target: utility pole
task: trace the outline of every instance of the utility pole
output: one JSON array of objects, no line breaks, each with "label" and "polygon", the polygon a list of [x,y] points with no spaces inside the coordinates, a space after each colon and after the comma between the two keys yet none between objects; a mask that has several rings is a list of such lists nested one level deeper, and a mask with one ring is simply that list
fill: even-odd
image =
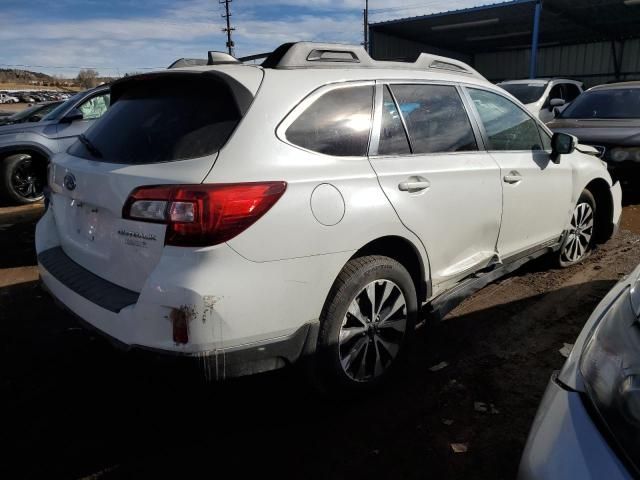
[{"label": "utility pole", "polygon": [[364,35],[364,39],[363,46],[368,53],[369,49],[368,30],[368,7],[369,1],[365,0],[365,8],[363,11],[363,17]]},{"label": "utility pole", "polygon": [[228,51],[229,55],[234,55],[234,43],[232,40],[232,32],[236,28],[231,27],[230,16],[231,18],[230,8],[230,4],[233,0],[219,0],[219,3],[225,5],[225,13],[221,16],[226,19],[226,28],[223,28],[222,31],[227,33],[227,40],[226,44]]}]

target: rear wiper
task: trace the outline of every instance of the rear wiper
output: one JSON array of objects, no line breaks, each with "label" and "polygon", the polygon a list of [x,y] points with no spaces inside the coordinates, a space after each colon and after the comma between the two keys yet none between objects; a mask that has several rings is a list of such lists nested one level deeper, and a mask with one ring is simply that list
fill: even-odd
[{"label": "rear wiper", "polygon": [[97,158],[102,158],[102,154],[98,148],[83,134],[81,134],[78,138],[79,140],[92,155]]}]

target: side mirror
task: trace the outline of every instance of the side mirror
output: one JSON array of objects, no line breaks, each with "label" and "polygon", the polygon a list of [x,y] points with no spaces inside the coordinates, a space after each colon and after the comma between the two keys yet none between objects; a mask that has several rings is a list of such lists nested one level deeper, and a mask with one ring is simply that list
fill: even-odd
[{"label": "side mirror", "polygon": [[85,117],[84,116],[80,109],[74,108],[65,115],[61,120],[62,123],[71,123],[74,121],[83,119]]},{"label": "side mirror", "polygon": [[578,138],[572,135],[558,132],[553,134],[552,141],[552,148],[551,159],[555,164],[559,163],[561,155],[570,154],[575,150],[578,143]]},{"label": "side mirror", "polygon": [[559,107],[564,106],[566,102],[564,99],[558,98],[554,98],[549,101],[549,109],[552,110],[557,107]]}]

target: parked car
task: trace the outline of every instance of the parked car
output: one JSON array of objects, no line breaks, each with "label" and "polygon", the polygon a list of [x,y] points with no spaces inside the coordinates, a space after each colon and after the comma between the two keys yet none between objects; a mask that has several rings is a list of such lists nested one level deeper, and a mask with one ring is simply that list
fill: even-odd
[{"label": "parked car", "polygon": [[65,150],[98,118],[106,111],[109,105],[109,88],[101,87],[78,94],[52,110],[37,123],[24,123],[0,126],[0,194],[6,201],[16,204],[24,204],[38,201],[43,198],[43,188],[46,183],[46,173],[48,161],[54,154]]},{"label": "parked car", "polygon": [[49,102],[37,104],[8,116],[4,117],[0,117],[0,126],[29,122],[37,122],[41,120],[51,111],[62,103],[61,101],[55,101],[53,102]]},{"label": "parked car", "polygon": [[19,99],[17,97],[10,95],[6,93],[0,93],[0,104],[2,104],[19,103]]},{"label": "parked car", "polygon": [[303,359],[309,361],[309,369],[324,385],[363,388],[379,383],[399,367],[422,307],[437,319],[468,294],[534,258],[551,252],[564,267],[583,260],[594,243],[607,240],[619,221],[621,192],[599,159],[576,151],[576,138],[561,134],[554,136],[517,101],[462,62],[423,53],[415,63],[374,62],[362,47],[302,42],[282,45],[260,67],[225,61],[128,77],[112,84],[112,108],[65,152],[55,156],[50,167],[48,209],[36,227],[36,245],[40,274],[45,287],[74,314],[125,348],[195,357],[215,379],[275,369]]},{"label": "parked car", "polygon": [[640,265],[634,272],[620,281],[603,299],[588,319],[561,371],[553,374],[543,398],[529,435],[520,466],[519,480],[568,479],[631,479],[640,476],[640,355]]},{"label": "parked car", "polygon": [[25,103],[34,103],[36,100],[32,97],[28,95],[20,95],[18,98],[20,102]]},{"label": "parked car", "polygon": [[531,79],[529,80],[521,80],[505,81],[497,84],[502,88],[510,93],[526,106],[528,110],[545,123],[554,119],[557,114],[563,110],[581,94],[583,90],[583,84],[578,81],[566,79]]},{"label": "parked car", "polygon": [[637,181],[640,170],[640,82],[625,82],[597,86],[588,90],[581,96],[556,119],[548,125],[553,131],[569,133],[578,137],[581,143],[592,145],[599,150],[601,158],[606,161],[613,176],[625,181]]}]

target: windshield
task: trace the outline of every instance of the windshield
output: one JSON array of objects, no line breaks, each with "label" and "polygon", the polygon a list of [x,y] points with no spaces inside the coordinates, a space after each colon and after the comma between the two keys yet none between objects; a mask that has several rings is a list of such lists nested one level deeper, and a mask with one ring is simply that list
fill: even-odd
[{"label": "windshield", "polygon": [[640,118],[640,88],[616,88],[614,89],[589,91],[582,94],[561,113],[560,118],[577,119],[583,118],[616,119],[625,119]]},{"label": "windshield", "polygon": [[534,83],[504,83],[498,85],[519,100],[521,103],[526,104],[537,102],[542,96],[546,88],[546,84]]},{"label": "windshield", "polygon": [[80,94],[76,94],[56,107],[43,118],[42,121],[57,120],[67,108],[69,106],[77,100]]},{"label": "windshield", "polygon": [[73,155],[114,163],[137,164],[162,162],[201,157],[216,152],[224,145],[241,118],[241,114],[229,86],[218,78],[208,75],[187,74],[166,76],[140,81],[135,81],[117,98],[100,120],[90,127],[82,141],[75,142],[68,152]]}]

